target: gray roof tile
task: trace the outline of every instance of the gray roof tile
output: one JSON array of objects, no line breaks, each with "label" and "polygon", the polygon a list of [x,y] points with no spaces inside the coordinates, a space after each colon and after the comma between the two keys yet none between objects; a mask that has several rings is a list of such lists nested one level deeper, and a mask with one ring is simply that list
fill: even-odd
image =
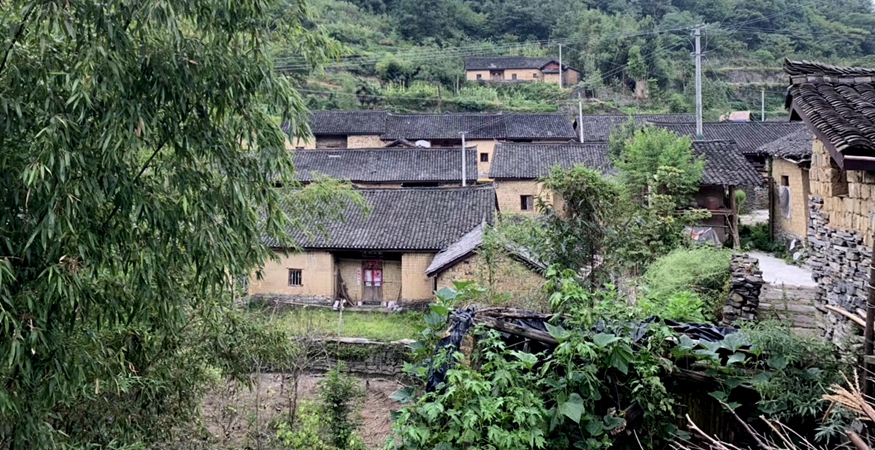
[{"label": "gray roof tile", "polygon": [[812,152],[812,148],[814,135],[807,126],[796,132],[761,146],[758,151],[762,154],[786,159],[799,160],[810,159]]},{"label": "gray roof tile", "polygon": [[[382,134],[385,128],[386,111],[356,110],[349,111],[333,110],[319,110],[309,112],[309,124],[311,131],[314,135],[333,135],[337,136],[346,135],[377,135]],[[288,135],[290,127],[286,121],[282,126],[283,131]]]},{"label": "gray roof tile", "polygon": [[693,150],[696,155],[704,156],[705,166],[701,183],[705,185],[740,186],[759,186],[763,184],[763,179],[750,163],[739,150],[735,142],[729,141],[693,141]]},{"label": "gray roof tile", "polygon": [[547,176],[552,168],[556,166],[567,169],[577,164],[583,164],[587,167],[605,172],[611,172],[612,166],[607,155],[607,143],[587,143],[583,144],[575,143],[550,144],[508,143],[496,143],[491,170],[491,178],[500,179],[535,179]]},{"label": "gray roof tile", "polygon": [[[800,123],[780,122],[705,122],[703,126],[703,136],[705,140],[711,140],[734,141],[742,153],[746,155],[757,155],[760,147],[775,140],[801,130],[805,125]],[[696,135],[696,123],[671,123],[657,122],[655,125],[695,139]]]},{"label": "gray roof tile", "polygon": [[[301,150],[294,152],[295,168],[300,180],[304,182],[312,181],[314,172],[331,178],[359,182],[462,182],[462,157],[460,148],[379,148],[373,149]],[[470,183],[475,181],[478,176],[476,148],[468,147],[466,158],[466,177]]]},{"label": "gray roof tile", "polygon": [[539,69],[556,60],[549,58],[535,58],[519,56],[505,56],[503,57],[469,57],[465,58],[465,70],[488,70],[493,69],[497,70],[510,69]]},{"label": "gray roof tile", "polygon": [[[495,190],[491,187],[380,189],[366,189],[358,190],[370,208],[369,214],[365,214],[359,207],[349,204],[345,212],[343,221],[327,221],[299,216],[300,221],[309,226],[308,233],[297,230],[292,231],[294,242],[301,248],[316,249],[406,251],[440,251],[483,222],[492,223],[496,207]],[[264,244],[270,247],[280,247],[280,243],[269,237],[265,237]]]},{"label": "gray roof tile", "polygon": [[875,157],[875,69],[839,67],[803,61],[785,61],[785,71],[790,77],[791,84],[788,90],[787,107],[791,106],[808,121],[829,147],[842,154]]},{"label": "gray roof tile", "polygon": [[[584,142],[607,142],[613,129],[618,128],[627,123],[630,117],[629,115],[584,115],[582,122],[584,134]],[[695,121],[695,116],[690,114],[666,114],[664,115],[634,115],[630,116],[638,123],[641,124],[654,122],[669,123],[685,123]]]},{"label": "gray roof tile", "polygon": [[397,139],[419,140],[448,139],[456,140],[461,139],[461,133],[465,131],[467,139],[574,139],[576,134],[570,119],[562,114],[525,114],[511,113],[483,114],[463,113],[461,114],[418,114],[402,115],[388,114],[386,121],[386,129],[381,137],[386,140]]}]

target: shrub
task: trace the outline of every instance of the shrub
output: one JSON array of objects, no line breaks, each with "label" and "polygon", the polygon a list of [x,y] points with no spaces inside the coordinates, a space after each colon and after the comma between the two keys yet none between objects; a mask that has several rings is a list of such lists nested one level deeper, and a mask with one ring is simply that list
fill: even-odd
[{"label": "shrub", "polygon": [[657,316],[663,319],[675,320],[680,322],[699,323],[706,321],[706,315],[711,312],[704,309],[705,304],[700,295],[689,291],[681,291],[666,297],[646,297],[640,301],[640,306],[647,315]]},{"label": "shrub", "polygon": [[735,193],[735,199],[738,211],[743,211],[747,195],[745,192],[741,190],[737,190]]},{"label": "shrub", "polygon": [[670,298],[685,290],[699,295],[704,304],[705,317],[715,315],[722,308],[730,275],[729,267],[731,254],[729,250],[718,249],[708,246],[703,246],[676,250],[667,255],[656,260],[648,269],[642,278],[647,295],[654,301],[667,305]]},{"label": "shrub", "polygon": [[769,226],[766,222],[762,224],[739,226],[739,234],[742,246],[770,253],[780,254],[784,252],[784,247],[782,243],[773,241],[770,237],[769,232]]},{"label": "shrub", "polygon": [[340,450],[360,448],[356,434],[360,424],[355,416],[361,399],[365,395],[352,377],[342,373],[345,368],[341,361],[337,366],[328,372],[326,378],[319,383],[320,401],[319,411],[326,431],[335,447]]}]

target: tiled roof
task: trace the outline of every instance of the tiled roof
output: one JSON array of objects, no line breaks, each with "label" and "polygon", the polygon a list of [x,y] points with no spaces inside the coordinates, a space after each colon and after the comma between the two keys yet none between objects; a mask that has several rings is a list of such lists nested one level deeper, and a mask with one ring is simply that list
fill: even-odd
[{"label": "tiled roof", "polygon": [[499,143],[495,146],[490,178],[501,179],[535,179],[547,176],[553,167],[558,166],[566,169],[579,164],[608,173],[613,168],[607,155],[607,143],[589,143],[541,144],[519,143]]},{"label": "tiled roof", "polygon": [[[782,137],[786,136],[802,129],[804,125],[800,123],[762,122],[705,122],[703,126],[703,139],[708,140],[734,141],[742,153],[746,155],[755,155],[760,147]],[[696,123],[663,123],[659,122],[654,124],[683,135],[696,139]]]},{"label": "tiled roof", "polygon": [[[416,148],[377,148],[372,149],[300,150],[294,153],[295,168],[300,180],[306,182],[312,181],[314,172],[335,179],[349,180],[355,182],[462,182],[462,157],[460,148]],[[472,182],[478,178],[476,148],[468,147],[466,154],[466,178]]]},{"label": "tiled roof", "polygon": [[469,57],[465,58],[465,70],[488,70],[493,69],[497,70],[510,69],[539,69],[556,60],[549,58],[534,58],[519,56],[508,56],[504,57]]},{"label": "tiled roof", "polygon": [[[314,135],[377,135],[382,134],[385,128],[386,111],[372,111],[368,110],[356,111],[326,110],[322,111],[311,111],[309,124],[311,131]],[[283,131],[287,134],[289,133],[289,123],[285,122],[282,126]]]},{"label": "tiled roof", "polygon": [[704,156],[705,164],[701,184],[706,185],[739,186],[761,186],[764,180],[742,154],[735,143],[730,141],[693,141],[694,154]]},{"label": "tiled roof", "polygon": [[[426,276],[430,277],[445,271],[475,252],[483,242],[483,235],[485,231],[485,223],[481,223],[473,229],[451,244],[436,255],[429,266],[426,270]],[[507,250],[512,257],[522,262],[537,272],[542,273],[546,270],[546,266],[542,262],[538,260],[526,249],[508,245]]]},{"label": "tiled roof", "polygon": [[[306,249],[371,250],[396,251],[440,251],[483,222],[491,223],[496,209],[495,190],[491,187],[468,187],[458,188],[358,189],[370,209],[369,213],[350,203],[345,210],[343,221],[326,221],[311,217],[294,217],[309,227],[307,232],[293,231],[294,242],[300,247]],[[281,246],[274,238],[265,237],[264,244],[275,248]]]},{"label": "tiled roof", "polygon": [[429,266],[426,270],[426,275],[429,277],[441,272],[455,263],[473,253],[483,242],[484,225],[481,223],[473,229],[451,244],[436,255]]},{"label": "tiled roof", "polygon": [[845,68],[814,63],[785,61],[785,71],[790,77],[791,84],[788,90],[787,105],[809,123],[815,132],[842,165],[846,159],[866,161],[866,157],[875,156],[875,70],[862,68]]},{"label": "tiled roof", "polygon": [[803,160],[810,159],[812,153],[813,137],[813,133],[806,127],[798,131],[764,145],[760,147],[758,152],[761,154],[787,159],[796,160]]},{"label": "tiled roof", "polygon": [[[607,142],[613,129],[618,128],[628,122],[630,116],[626,115],[584,115],[582,122],[584,134],[584,142]],[[655,122],[668,123],[682,123],[695,122],[695,116],[690,114],[668,114],[664,115],[635,115],[631,116],[638,124]]]},{"label": "tiled roof", "polygon": [[484,114],[464,113],[462,114],[421,114],[401,115],[389,114],[386,119],[386,128],[381,138],[387,140],[404,138],[410,140],[451,139],[456,140],[461,139],[461,133],[465,131],[467,139],[574,139],[576,135],[570,119],[563,114],[518,114],[514,113]]}]

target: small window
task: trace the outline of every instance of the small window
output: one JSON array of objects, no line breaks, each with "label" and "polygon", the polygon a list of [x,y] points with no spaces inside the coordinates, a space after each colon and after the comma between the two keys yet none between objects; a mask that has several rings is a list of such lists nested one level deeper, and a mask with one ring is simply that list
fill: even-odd
[{"label": "small window", "polygon": [[288,282],[289,286],[302,286],[302,269],[288,269]]},{"label": "small window", "polygon": [[517,74],[512,74],[512,80],[517,80]]},{"label": "small window", "polygon": [[487,153],[480,153],[480,162],[489,162],[489,154]]},{"label": "small window", "polygon": [[533,79],[538,79],[539,77],[538,73],[533,73],[532,75]]},{"label": "small window", "polygon": [[789,177],[786,175],[782,175],[781,178],[781,186],[789,186]]},{"label": "small window", "polygon": [[476,77],[477,80],[481,80],[482,78],[482,74],[477,74]]},{"label": "small window", "polygon": [[297,145],[296,150],[303,150],[306,148],[303,146],[298,146]]},{"label": "small window", "polygon": [[522,211],[532,211],[534,208],[533,199],[533,195],[520,195],[520,207]]}]

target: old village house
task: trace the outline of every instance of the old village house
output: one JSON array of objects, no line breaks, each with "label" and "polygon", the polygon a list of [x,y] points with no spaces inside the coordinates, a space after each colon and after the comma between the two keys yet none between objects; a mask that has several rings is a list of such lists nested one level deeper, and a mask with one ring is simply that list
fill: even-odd
[{"label": "old village house", "polygon": [[324,221],[315,216],[303,222],[310,228],[306,232],[294,231],[291,241],[302,250],[297,252],[272,238],[266,238],[265,243],[275,251],[280,260],[267,263],[249,282],[249,294],[257,297],[304,302],[328,302],[341,298],[356,303],[384,305],[394,302],[420,302],[430,300],[434,291],[455,281],[470,280],[475,273],[493,274],[495,283],[512,286],[522,295],[536,290],[543,280],[535,270],[537,264],[509,258],[492,261],[500,270],[485,266],[486,261],[474,251],[481,243],[470,234],[482,233],[483,227],[493,222],[496,210],[495,190],[487,187],[448,188],[358,189],[370,211],[365,211],[353,205],[347,207],[342,221]]},{"label": "old village house", "polygon": [[846,317],[826,307],[839,308],[851,313],[861,313],[866,306],[869,265],[872,257],[873,234],[875,230],[875,127],[875,69],[843,68],[812,63],[785,61],[785,70],[790,79],[787,102],[792,120],[805,122],[814,135],[811,148],[809,176],[809,221],[808,238],[811,254],[809,263],[819,287],[817,293],[818,309],[827,317],[823,324],[825,337],[841,344],[859,333]]},{"label": "old village house", "polygon": [[560,75],[560,65],[558,60],[547,58],[536,58],[517,56],[507,56],[505,57],[471,57],[465,58],[466,79],[470,81],[507,82],[536,82],[559,83],[559,77],[562,76],[562,86],[571,86],[580,82],[582,72],[563,64]]}]

